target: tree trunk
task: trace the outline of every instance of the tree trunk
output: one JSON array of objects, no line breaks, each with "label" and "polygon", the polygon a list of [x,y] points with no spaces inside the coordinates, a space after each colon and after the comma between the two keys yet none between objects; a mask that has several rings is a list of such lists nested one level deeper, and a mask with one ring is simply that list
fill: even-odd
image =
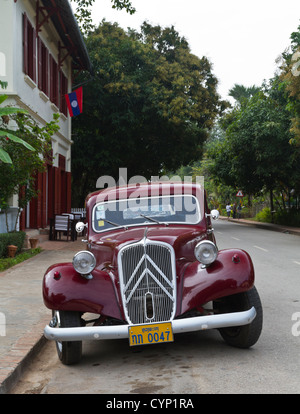
[{"label": "tree trunk", "polygon": [[20,216],[21,210],[22,209],[18,208],[18,212],[16,218],[14,229],[15,233],[17,231],[17,227],[19,216]]},{"label": "tree trunk", "polygon": [[8,216],[8,213],[7,215],[8,211],[6,208],[5,213],[6,223],[7,233],[9,233]]}]

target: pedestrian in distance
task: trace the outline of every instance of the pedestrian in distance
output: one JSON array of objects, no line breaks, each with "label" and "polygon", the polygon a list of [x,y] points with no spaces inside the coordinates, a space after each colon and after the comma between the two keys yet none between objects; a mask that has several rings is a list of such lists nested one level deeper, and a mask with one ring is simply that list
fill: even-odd
[{"label": "pedestrian in distance", "polygon": [[238,221],[241,217],[242,206],[240,202],[237,208],[237,213]]},{"label": "pedestrian in distance", "polygon": [[236,203],[233,204],[233,210],[232,208],[233,214],[233,219],[237,218],[236,217],[237,209]]},{"label": "pedestrian in distance", "polygon": [[231,212],[231,206],[229,202],[226,204],[226,205],[227,220],[229,220]]}]

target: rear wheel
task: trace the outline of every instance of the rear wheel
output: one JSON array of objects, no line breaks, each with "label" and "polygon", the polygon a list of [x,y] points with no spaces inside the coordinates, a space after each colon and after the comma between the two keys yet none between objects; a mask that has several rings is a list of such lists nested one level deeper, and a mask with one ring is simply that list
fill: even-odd
[{"label": "rear wheel", "polygon": [[[77,363],[81,360],[82,354],[82,341],[56,341],[56,347],[59,359],[63,364],[67,365],[71,365]],[[58,328],[59,327],[65,328],[70,327],[81,327],[81,315],[79,312],[71,311],[55,311],[54,316],[56,319]]]},{"label": "rear wheel", "polygon": [[219,332],[227,344],[241,348],[248,348],[254,345],[259,338],[262,330],[263,314],[262,307],[259,295],[255,287],[254,286],[251,290],[224,298],[221,299],[215,302],[214,306],[219,310],[219,313],[238,312],[248,310],[254,306],[256,310],[256,317],[250,324],[242,326],[223,328],[219,329]]}]

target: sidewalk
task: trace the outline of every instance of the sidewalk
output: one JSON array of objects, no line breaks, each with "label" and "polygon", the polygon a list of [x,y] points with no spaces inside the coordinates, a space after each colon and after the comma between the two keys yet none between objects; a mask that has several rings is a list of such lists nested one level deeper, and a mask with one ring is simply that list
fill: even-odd
[{"label": "sidewalk", "polygon": [[56,241],[49,241],[47,235],[38,235],[39,245],[43,250],[40,254],[0,274],[0,372],[0,394],[7,394],[20,377],[33,356],[41,347],[46,340],[43,336],[44,327],[51,320],[51,311],[44,306],[42,295],[42,279],[45,272],[50,265],[61,262],[71,262],[75,253],[86,248],[80,236],[76,242]]},{"label": "sidewalk", "polygon": [[[75,253],[86,248],[80,236],[76,242],[54,241],[49,241],[47,235],[39,235],[39,245],[43,250],[40,254],[0,274],[0,318],[4,316],[6,324],[5,336],[1,336],[4,332],[0,332],[0,394],[7,394],[18,380],[36,353],[46,341],[43,335],[44,326],[51,320],[51,312],[44,306],[42,296],[42,279],[45,272],[50,265],[61,262],[71,262]],[[300,229],[255,222],[242,219],[230,219],[230,222],[242,225],[249,225],[264,229],[293,234],[300,236]],[[226,216],[219,219],[227,220]],[[2,325],[0,320],[0,329]]]},{"label": "sidewalk", "polygon": [[[265,223],[244,219],[235,219],[231,218],[228,220],[232,223],[247,225],[249,225],[258,228],[289,234],[300,236],[300,228],[286,226],[269,223]],[[227,217],[223,216],[219,216],[221,220],[227,220]]]}]

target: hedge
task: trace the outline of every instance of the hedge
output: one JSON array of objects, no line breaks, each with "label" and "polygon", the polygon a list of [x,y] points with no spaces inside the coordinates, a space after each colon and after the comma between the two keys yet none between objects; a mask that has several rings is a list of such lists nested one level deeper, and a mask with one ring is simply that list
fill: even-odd
[{"label": "hedge", "polygon": [[23,246],[26,235],[26,233],[21,231],[20,232],[16,232],[4,233],[0,234],[0,257],[6,257],[7,255],[7,246],[10,245],[14,245],[18,247],[17,252],[20,252]]}]

